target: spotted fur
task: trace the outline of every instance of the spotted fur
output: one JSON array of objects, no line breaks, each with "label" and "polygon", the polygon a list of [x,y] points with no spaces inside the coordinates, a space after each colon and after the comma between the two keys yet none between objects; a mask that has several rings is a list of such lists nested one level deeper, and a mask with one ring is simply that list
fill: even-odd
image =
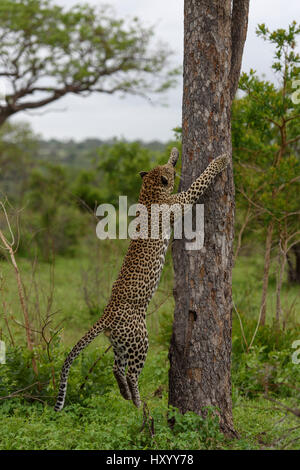
[{"label": "spotted fur", "polygon": [[[60,386],[55,408],[57,412],[63,408],[66,394],[68,376],[71,365],[85,347],[103,331],[108,337],[113,347],[115,359],[113,369],[121,394],[126,400],[131,400],[138,408],[141,403],[138,386],[138,377],[144,365],[148,348],[148,338],[145,318],[148,305],[158,285],[164,262],[169,240],[169,236],[163,236],[158,239],[150,238],[146,239],[140,238],[131,241],[117,280],[113,284],[111,296],[102,316],[80,340],[73,348],[67,357],[62,368]],[[150,209],[152,204],[182,205],[195,203],[204,192],[216,175],[226,167],[229,161],[227,155],[223,155],[213,160],[187,191],[172,195],[174,187],[175,167],[179,154],[177,149],[173,147],[168,163],[163,166],[159,166],[148,172],[140,172],[143,180],[139,198],[139,203],[146,206],[150,217]]]}]

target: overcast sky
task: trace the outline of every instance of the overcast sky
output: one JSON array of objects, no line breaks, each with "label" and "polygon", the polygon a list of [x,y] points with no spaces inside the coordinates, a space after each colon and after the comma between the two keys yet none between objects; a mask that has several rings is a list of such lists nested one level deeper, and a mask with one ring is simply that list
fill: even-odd
[{"label": "overcast sky", "polygon": [[[114,136],[123,137],[129,140],[142,139],[146,141],[155,140],[167,141],[173,137],[172,128],[181,124],[181,113],[182,83],[180,82],[177,88],[169,91],[167,95],[168,107],[154,106],[148,101],[139,97],[127,96],[124,100],[114,96],[95,94],[87,98],[70,95],[40,110],[33,115],[28,113],[19,113],[13,120],[26,120],[30,122],[34,130],[45,138],[72,139],[79,140],[89,137],[96,137],[102,139],[106,139]],[[286,28],[291,21],[299,19],[300,7],[300,0],[250,0],[250,9],[248,35],[245,47],[242,68],[243,72],[252,68],[272,79],[270,68],[272,57],[272,48],[266,44],[263,40],[256,37],[255,30],[258,23],[266,23],[271,30],[279,27]],[[156,37],[168,43],[174,51],[177,64],[182,64],[183,48],[183,8],[184,0],[112,0],[104,2],[113,5],[118,16],[138,16],[145,26],[156,25]],[[55,0],[58,4],[69,7],[79,2],[78,0]],[[95,5],[100,4],[99,0],[89,0],[85,2]]]}]

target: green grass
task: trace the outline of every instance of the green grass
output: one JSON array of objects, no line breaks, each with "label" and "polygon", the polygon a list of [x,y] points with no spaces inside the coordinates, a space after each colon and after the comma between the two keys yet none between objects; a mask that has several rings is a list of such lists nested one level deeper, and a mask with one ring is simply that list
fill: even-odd
[{"label": "green grass", "polygon": [[[251,256],[240,256],[237,261],[233,271],[233,298],[236,306],[239,312],[243,313],[248,317],[258,318],[262,293],[263,263],[263,252],[261,255]],[[300,295],[299,286],[295,285],[289,285],[285,282],[283,285],[281,297],[282,304],[282,308],[285,314],[288,313],[287,323],[293,324],[300,321]],[[272,324],[276,309],[276,265],[273,261],[271,265],[267,303],[267,312],[266,319],[268,324]]]},{"label": "green grass", "polygon": [[[59,258],[55,259],[53,304],[50,311],[55,312],[54,323],[63,322],[63,330],[61,334],[61,338],[64,345],[71,346],[89,329],[102,313],[110,295],[112,283],[116,278],[126,249],[127,243],[107,241],[96,258],[90,255],[88,256],[86,251],[80,256],[76,258]],[[163,272],[159,288],[148,309],[148,323],[151,333],[158,336],[160,323],[159,316],[171,312],[174,304],[172,293],[172,277],[170,252],[167,256],[166,268]],[[8,312],[19,322],[23,322],[22,314],[18,300],[17,287],[12,266],[4,261],[0,261],[0,291],[5,298]],[[50,265],[46,263],[38,263],[35,276],[39,287],[38,299],[40,304],[40,313],[43,318],[46,313],[46,308],[50,285]],[[32,263],[26,259],[21,259],[18,263],[34,317],[36,314],[36,306],[37,298],[32,281]],[[99,313],[90,312],[84,299],[83,280],[83,274],[89,270],[89,281],[86,286],[93,291],[91,295],[100,303]],[[91,289],[94,272],[100,266],[99,278],[101,289]],[[24,336],[21,328],[14,324],[12,326],[14,330]],[[5,321],[0,317],[0,327],[6,331]]]},{"label": "green grass", "polygon": [[[143,412],[121,398],[112,374],[112,351],[107,353],[90,374],[84,389],[79,391],[88,369],[109,344],[103,335],[96,339],[72,368],[66,407],[57,415],[53,410],[55,391],[51,373],[55,372],[56,382],[66,352],[97,319],[107,300],[126,248],[126,242],[107,242],[95,256],[90,257],[86,249],[76,258],[57,258],[55,262],[53,304],[50,311],[55,313],[53,326],[63,321],[63,329],[60,333],[60,345],[54,346],[52,362],[47,365],[47,357],[44,351],[45,366],[41,366],[41,373],[50,382],[38,401],[15,397],[0,400],[0,449],[213,449],[300,449],[300,419],[285,411],[284,405],[296,409],[300,391],[282,387],[281,383],[291,379],[293,385],[299,388],[300,378],[300,365],[291,365],[292,341],[300,338],[300,312],[297,288],[284,285],[283,292],[284,311],[290,310],[286,332],[279,338],[274,336],[271,326],[274,313],[274,278],[270,282],[270,293],[267,313],[268,327],[259,330],[251,354],[246,353],[237,316],[233,316],[233,409],[235,426],[241,437],[229,442],[221,436],[212,415],[206,423],[194,414],[178,417],[177,429],[171,431],[167,423],[168,403],[168,347],[171,331],[173,309],[171,260],[168,254],[159,289],[149,307],[148,324],[150,335],[150,348],[145,366],[140,379],[141,397],[146,402],[153,420],[155,433],[152,438],[147,424],[143,427]],[[259,310],[263,267],[260,257],[239,257],[234,269],[233,282],[233,297],[243,323],[248,344],[254,332]],[[1,296],[6,302],[5,310],[15,342],[24,345],[24,328],[15,322],[23,322],[19,304],[13,270],[8,263],[0,261]],[[30,311],[45,316],[50,275],[49,264],[39,263],[36,269],[36,281],[38,285],[38,302],[31,276],[32,268],[27,259],[20,259],[19,265],[29,299]],[[18,356],[10,345],[12,363],[0,366],[0,386],[8,387],[3,396],[32,383],[33,379],[28,373],[31,358],[23,359],[22,353]],[[86,285],[92,299],[100,305],[99,312],[89,311],[83,292],[83,271],[88,272],[89,277]],[[272,397],[282,404],[274,404],[263,397],[261,380],[268,370]],[[0,324],[3,337],[9,346],[10,340],[5,321],[1,316]],[[101,292],[93,287],[97,267]],[[6,385],[5,378],[4,367],[12,367]]]},{"label": "green grass", "polygon": [[[174,433],[169,428],[167,422],[167,354],[151,350],[141,377],[140,386],[142,399],[146,401],[154,423],[155,435],[151,437],[148,424],[143,428],[144,415],[142,409],[137,410],[131,403],[121,399],[116,384],[112,384],[110,390],[103,394],[94,393],[86,398],[69,400],[64,410],[60,413],[55,413],[50,405],[46,405],[36,402],[29,403],[18,399],[6,399],[0,407],[0,450],[7,449],[67,449],[202,449],[272,449],[277,448],[300,449],[299,419],[291,416],[285,417],[285,413],[261,397],[252,400],[240,396],[233,410],[235,426],[240,435],[239,439],[228,441],[221,437],[212,423],[210,429],[202,430],[200,421],[190,419],[183,422],[179,431]],[[162,394],[155,394],[159,387]],[[289,431],[298,425],[298,429]],[[283,402],[290,404],[287,399]]]}]

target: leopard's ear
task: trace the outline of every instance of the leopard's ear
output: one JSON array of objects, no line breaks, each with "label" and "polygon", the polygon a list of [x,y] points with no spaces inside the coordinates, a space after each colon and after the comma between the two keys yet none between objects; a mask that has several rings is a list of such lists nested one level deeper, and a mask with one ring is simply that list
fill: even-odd
[{"label": "leopard's ear", "polygon": [[142,171],[139,173],[142,178],[149,173],[145,171]]}]

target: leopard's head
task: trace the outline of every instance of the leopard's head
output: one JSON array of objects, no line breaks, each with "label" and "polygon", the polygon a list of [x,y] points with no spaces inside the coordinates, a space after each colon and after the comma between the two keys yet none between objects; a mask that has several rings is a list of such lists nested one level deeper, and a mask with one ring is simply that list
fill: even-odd
[{"label": "leopard's head", "polygon": [[174,168],[177,162],[179,155],[178,150],[174,147],[171,152],[170,157],[167,164],[155,167],[155,168],[147,172],[145,171],[141,171],[140,174],[143,180],[143,186],[146,188],[153,188],[161,194],[171,194],[174,189],[174,183],[176,172]]}]

